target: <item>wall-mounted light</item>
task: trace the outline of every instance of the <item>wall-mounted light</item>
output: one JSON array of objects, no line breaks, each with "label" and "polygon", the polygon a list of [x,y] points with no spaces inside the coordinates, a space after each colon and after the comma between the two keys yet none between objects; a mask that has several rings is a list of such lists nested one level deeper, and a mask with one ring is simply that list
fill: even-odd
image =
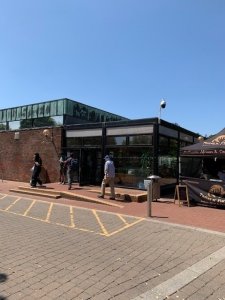
[{"label": "wall-mounted light", "polygon": [[44,137],[43,141],[41,142],[44,143],[51,143],[54,147],[55,151],[57,155],[58,156],[59,156],[56,146],[54,142],[53,129],[53,127],[51,130],[47,129],[44,129],[42,133]]},{"label": "wall-mounted light", "polygon": [[50,136],[50,131],[48,129],[44,129],[43,132],[43,134],[46,138]]},{"label": "wall-mounted light", "polygon": [[51,142],[53,143],[53,130],[50,131],[49,129],[44,129],[42,133],[44,137],[44,138],[42,142],[42,143]]},{"label": "wall-mounted light", "polygon": [[15,132],[14,135],[14,140],[19,140],[20,138],[20,132]]}]

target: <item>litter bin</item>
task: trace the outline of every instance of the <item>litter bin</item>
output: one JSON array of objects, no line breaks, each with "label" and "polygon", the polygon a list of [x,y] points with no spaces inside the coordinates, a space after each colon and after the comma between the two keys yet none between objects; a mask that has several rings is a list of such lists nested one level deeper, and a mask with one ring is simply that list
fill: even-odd
[{"label": "litter bin", "polygon": [[148,187],[151,182],[152,184],[152,190],[153,188],[152,195],[152,201],[158,201],[156,200],[160,198],[160,186],[159,179],[162,178],[156,175],[152,175],[146,178],[149,178],[146,180],[144,180],[144,185],[146,190],[148,191]]},{"label": "litter bin", "polygon": [[149,178],[148,180],[144,180],[144,184],[147,190],[147,216],[150,217],[152,216],[152,206],[151,204],[154,199],[157,201],[158,198],[160,198],[160,186],[159,181],[160,177],[156,175],[152,175],[147,178]]}]

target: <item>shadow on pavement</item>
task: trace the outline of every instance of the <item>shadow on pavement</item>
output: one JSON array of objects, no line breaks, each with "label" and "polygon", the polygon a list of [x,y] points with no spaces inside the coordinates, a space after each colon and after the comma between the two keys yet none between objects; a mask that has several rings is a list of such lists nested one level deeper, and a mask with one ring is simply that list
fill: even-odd
[{"label": "shadow on pavement", "polygon": [[159,219],[164,218],[168,219],[168,217],[161,216],[157,216],[153,215],[152,217],[151,215],[151,218],[155,218]]},{"label": "shadow on pavement", "polygon": [[[0,283],[1,283],[5,282],[8,278],[6,274],[2,273],[0,273]],[[7,298],[3,296],[0,295],[0,300],[6,300]]]}]

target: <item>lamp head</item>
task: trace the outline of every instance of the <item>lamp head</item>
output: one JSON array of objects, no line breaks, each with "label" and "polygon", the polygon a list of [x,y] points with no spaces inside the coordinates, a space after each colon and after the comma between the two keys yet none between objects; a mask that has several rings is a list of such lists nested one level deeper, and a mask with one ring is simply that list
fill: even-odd
[{"label": "lamp head", "polygon": [[200,142],[204,141],[204,137],[200,136],[198,138],[199,143]]},{"label": "lamp head", "polygon": [[166,106],[166,101],[165,100],[161,100],[160,105],[160,107],[164,109]]},{"label": "lamp head", "polygon": [[44,129],[46,130],[43,130],[43,135],[47,138],[50,134],[49,130],[48,129]]}]

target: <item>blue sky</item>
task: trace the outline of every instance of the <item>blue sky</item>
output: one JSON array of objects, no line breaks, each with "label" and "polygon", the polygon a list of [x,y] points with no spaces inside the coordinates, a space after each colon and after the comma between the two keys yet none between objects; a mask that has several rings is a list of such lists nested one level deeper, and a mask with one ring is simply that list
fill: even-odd
[{"label": "blue sky", "polygon": [[162,112],[162,119],[203,135],[215,134],[225,127],[225,0],[37,0],[1,0],[0,19],[0,109],[62,98],[69,98],[132,119],[159,117],[160,99],[165,98],[167,105]]}]

